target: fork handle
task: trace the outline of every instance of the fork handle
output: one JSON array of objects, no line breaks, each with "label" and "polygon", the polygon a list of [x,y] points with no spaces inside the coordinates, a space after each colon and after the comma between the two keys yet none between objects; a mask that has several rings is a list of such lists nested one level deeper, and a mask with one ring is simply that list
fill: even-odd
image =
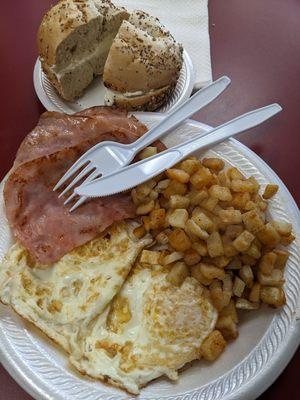
[{"label": "fork handle", "polygon": [[227,76],[223,76],[197,92],[180,106],[173,111],[157,125],[132,144],[132,148],[135,154],[161,137],[171,130],[179,126],[183,122],[220,95],[230,83],[230,80]]}]

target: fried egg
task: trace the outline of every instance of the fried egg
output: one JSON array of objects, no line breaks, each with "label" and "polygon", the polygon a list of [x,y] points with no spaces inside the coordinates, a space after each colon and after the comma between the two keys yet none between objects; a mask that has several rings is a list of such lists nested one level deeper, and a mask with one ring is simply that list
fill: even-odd
[{"label": "fried egg", "polygon": [[100,315],[113,298],[119,291],[142,248],[151,242],[152,238],[146,237],[138,241],[131,234],[131,228],[125,222],[109,228],[105,234],[78,248],[63,257],[57,262],[45,270],[39,269],[31,265],[30,257],[25,249],[18,244],[13,245],[4,259],[0,268],[0,298],[3,303],[10,304],[17,313],[35,325],[67,351],[70,352],[72,347],[76,348],[78,338],[86,335],[90,322]]},{"label": "fried egg", "polygon": [[178,377],[178,370],[187,363],[200,358],[200,348],[203,341],[213,330],[217,319],[217,312],[209,300],[202,295],[202,287],[194,278],[188,277],[179,287],[168,282],[166,278],[167,272],[163,267],[157,266],[153,269],[144,267],[137,264],[126,281],[119,293],[93,325],[88,336],[82,339],[78,346],[74,349],[70,358],[71,363],[81,372],[95,378],[105,380],[134,394],[138,394],[141,387],[145,386],[148,382],[160,376],[165,375],[175,381]]}]

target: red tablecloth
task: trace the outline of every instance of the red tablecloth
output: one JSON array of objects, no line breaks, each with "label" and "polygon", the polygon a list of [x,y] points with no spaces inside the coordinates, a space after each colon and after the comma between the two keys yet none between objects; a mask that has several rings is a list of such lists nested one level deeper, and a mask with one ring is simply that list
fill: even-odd
[{"label": "red tablecloth", "polygon": [[[300,182],[299,178],[300,162],[299,136],[300,132],[300,4],[299,0],[225,0],[210,0],[210,28],[212,52],[213,74],[215,78],[225,74],[231,77],[232,81],[231,87],[216,101],[198,114],[196,119],[214,126],[246,111],[273,102],[279,102],[285,110],[270,121],[242,136],[240,140],[252,149],[269,164],[285,183],[297,202],[300,203]],[[3,177],[13,162],[15,153],[22,139],[36,123],[43,108],[36,97],[32,83],[32,73],[37,54],[35,36],[42,14],[54,0],[15,0],[1,2],[0,19],[0,39],[1,61],[0,66],[1,92],[0,176]],[[280,400],[287,398],[294,399],[298,390],[297,378],[300,365],[299,351],[283,374],[260,399],[265,400]],[[0,366],[0,400],[27,400],[31,399]]]}]

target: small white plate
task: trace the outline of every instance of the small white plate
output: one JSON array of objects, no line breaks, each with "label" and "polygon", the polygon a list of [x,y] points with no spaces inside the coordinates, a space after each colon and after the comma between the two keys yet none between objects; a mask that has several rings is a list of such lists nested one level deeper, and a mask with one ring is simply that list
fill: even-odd
[{"label": "small white plate", "polygon": [[[215,147],[206,153],[212,156],[218,156],[240,169],[246,176],[253,175],[263,187],[270,182],[280,185],[280,191],[270,202],[270,214],[272,218],[293,222],[293,228],[297,238],[290,247],[290,256],[285,274],[286,282],[285,288],[287,303],[282,309],[274,310],[270,308],[244,314],[240,321],[238,339],[229,344],[222,356],[214,364],[199,360],[193,363],[191,367],[181,372],[178,383],[172,383],[166,378],[155,380],[142,390],[138,400],[251,400],[256,398],[275,380],[285,367],[299,345],[300,332],[299,311],[300,287],[300,224],[299,211],[293,199],[285,186],[273,171],[256,155],[236,140],[230,140]],[[137,399],[120,390],[77,374],[68,363],[67,356],[35,328],[20,318],[7,306],[0,305],[0,359],[3,365],[19,384],[37,400],[120,400]],[[194,121],[189,121],[164,139],[167,146],[172,146],[207,131],[210,127]],[[3,183],[0,187],[0,260],[13,242],[5,216],[3,206]],[[163,115],[156,113],[136,113],[137,117],[149,126],[156,124]]]},{"label": "small white plate", "polygon": [[[63,112],[71,114],[90,107],[104,104],[105,87],[102,80],[102,77],[96,77],[84,93],[84,95],[74,102],[68,102],[60,97],[42,70],[40,62],[38,58],[34,68],[33,79],[35,91],[41,102],[47,110]],[[161,107],[158,111],[163,112],[168,112],[189,98],[192,92],[195,79],[195,73],[191,59],[186,51],[184,49],[183,56],[183,64],[178,81],[174,90],[167,103]]]}]

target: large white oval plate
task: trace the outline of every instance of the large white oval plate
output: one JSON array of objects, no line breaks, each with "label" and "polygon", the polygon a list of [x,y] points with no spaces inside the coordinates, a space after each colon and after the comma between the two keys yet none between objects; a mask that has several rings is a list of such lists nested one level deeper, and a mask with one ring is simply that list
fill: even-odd
[{"label": "large white oval plate", "polygon": [[[35,91],[41,102],[47,110],[63,112],[70,114],[93,106],[104,105],[104,100],[105,88],[101,77],[95,78],[84,94],[84,95],[74,102],[68,102],[60,97],[42,70],[40,62],[38,58],[34,68],[33,79]],[[183,64],[178,81],[174,90],[167,102],[159,110],[159,112],[168,112],[189,98],[192,92],[195,79],[195,75],[193,65],[191,59],[186,51],[184,49],[183,56]]]},{"label": "large white oval plate", "polygon": [[[221,156],[229,163],[237,167],[246,175],[253,175],[261,185],[271,182],[279,184],[280,192],[270,203],[270,214],[275,218],[293,222],[297,239],[290,247],[291,254],[286,271],[286,285],[287,303],[285,307],[279,310],[265,309],[244,315],[239,326],[239,339],[229,344],[223,355],[213,364],[202,361],[197,361],[181,373],[178,383],[173,383],[164,378],[156,380],[143,389],[138,399],[173,400],[253,400],[272,383],[284,368],[294,353],[299,344],[300,332],[300,323],[296,321],[299,313],[300,279],[300,251],[299,247],[300,227],[299,211],[289,192],[274,172],[258,157],[251,151],[234,139],[216,146],[207,153],[211,155]],[[122,400],[134,398],[117,389],[81,376],[68,365],[67,358],[56,346],[36,329],[13,313],[9,307],[0,305],[0,358],[3,365],[19,384],[36,399],[75,400]],[[210,127],[190,120],[175,131],[164,140],[167,146],[171,146],[207,131]],[[1,185],[0,212],[0,259],[4,255],[12,241],[3,209],[2,187]],[[149,126],[154,125],[162,116],[157,113],[137,113],[138,117]]]}]

